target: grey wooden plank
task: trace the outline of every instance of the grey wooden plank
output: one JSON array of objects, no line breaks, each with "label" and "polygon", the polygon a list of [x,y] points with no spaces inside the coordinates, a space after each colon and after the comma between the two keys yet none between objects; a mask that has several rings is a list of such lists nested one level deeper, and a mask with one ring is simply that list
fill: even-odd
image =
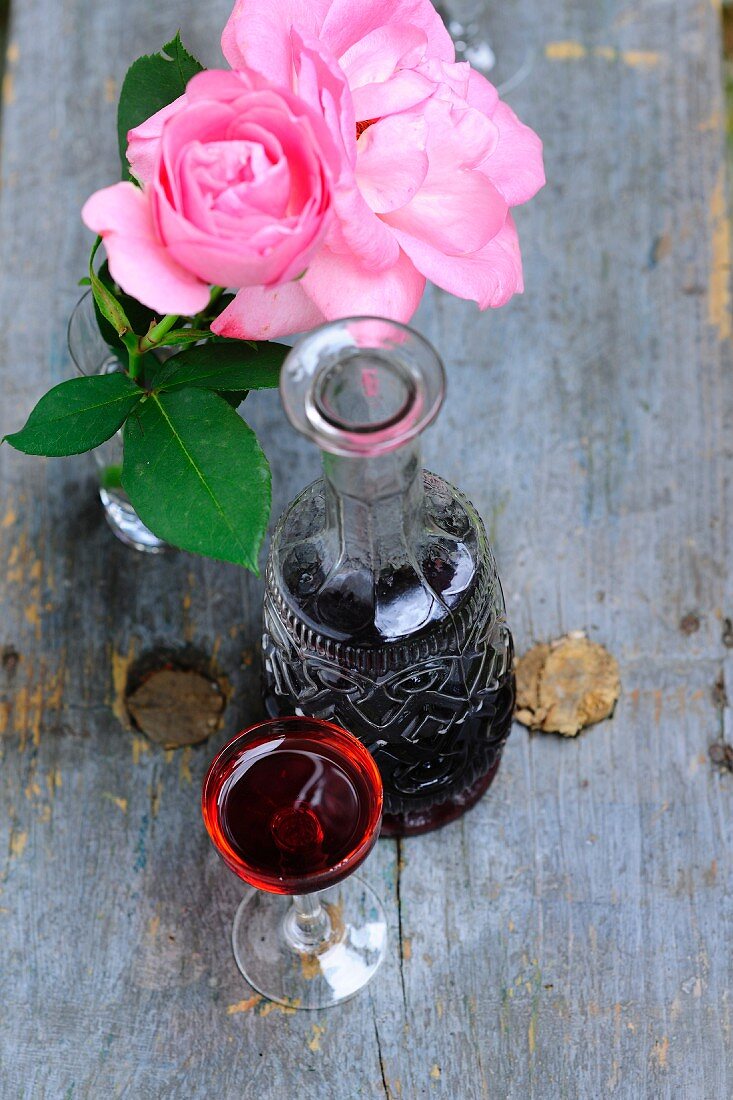
[{"label": "grey wooden plank", "polygon": [[[426,441],[427,462],[466,489],[483,512],[494,537],[519,645],[583,627],[620,659],[625,690],[614,720],[569,743],[515,731],[493,793],[464,820],[432,836],[380,846],[364,872],[386,900],[394,946],[386,971],[366,997],[329,1013],[288,1015],[253,1000],[231,962],[227,936],[239,890],[208,848],[198,816],[197,787],[214,745],[167,756],[121,728],[116,692],[132,654],[184,640],[214,658],[236,689],[220,741],[259,710],[256,653],[261,584],[238,570],[181,556],[142,560],[114,542],[94,505],[91,472],[83,459],[43,463],[0,450],[0,639],[22,655],[0,670],[2,782],[0,928],[4,929],[0,1022],[0,1094],[4,1097],[336,1097],[722,1097],[730,1095],[731,778],[710,768],[706,747],[732,719],[713,683],[733,668],[721,634],[731,601],[731,383],[717,14],[712,4],[557,5],[511,2],[481,15],[495,50],[517,57],[530,42],[538,54],[533,71],[510,98],[545,138],[550,185],[521,216],[528,295],[499,314],[486,315],[431,291],[417,321],[449,361],[450,392],[445,413]],[[12,12],[11,84],[4,111],[0,225],[3,319],[0,432],[7,431],[44,387],[68,374],[63,331],[88,240],[77,216],[82,199],[116,172],[112,101],[128,59],[159,44],[180,24],[192,46],[213,62],[212,38],[229,4],[58,4],[39,0]],[[259,395],[249,411],[274,464],[276,511],[317,467],[317,459],[287,428],[274,395]],[[700,617],[700,630],[687,636],[678,625],[688,612]]]}]

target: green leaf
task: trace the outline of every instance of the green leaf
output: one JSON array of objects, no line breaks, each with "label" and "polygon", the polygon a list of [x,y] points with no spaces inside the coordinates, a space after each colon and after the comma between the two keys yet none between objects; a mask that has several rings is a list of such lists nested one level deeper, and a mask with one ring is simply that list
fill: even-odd
[{"label": "green leaf", "polygon": [[117,123],[119,148],[123,179],[131,179],[127,158],[127,136],[129,131],[184,94],[189,79],[205,67],[183,47],[179,31],[172,40],[165,45],[159,53],[138,58],[129,69],[125,77],[120,94]]},{"label": "green leaf", "polygon": [[163,390],[176,390],[185,386],[217,391],[240,391],[253,389],[274,388],[278,387],[280,370],[285,357],[290,349],[277,343],[263,342],[253,346],[238,340],[213,342],[185,350],[167,361],[165,368],[156,378],[156,388]]},{"label": "green leaf", "polygon": [[120,428],[131,411],[144,395],[142,390],[123,373],[74,378],[57,385],[41,398],[21,430],[4,438],[15,448],[27,454],[51,456],[64,456],[80,453],[94,448],[107,440]]},{"label": "green leaf", "polygon": [[229,404],[235,409],[239,407],[248,396],[249,390],[243,391],[223,391],[219,394]]},{"label": "green leaf", "polygon": [[149,396],[125,425],[122,484],[140,518],[160,538],[183,549],[234,563],[258,573],[257,558],[266,530],[270,507],[270,473],[268,463],[253,432],[223,398],[205,391],[186,389]]}]

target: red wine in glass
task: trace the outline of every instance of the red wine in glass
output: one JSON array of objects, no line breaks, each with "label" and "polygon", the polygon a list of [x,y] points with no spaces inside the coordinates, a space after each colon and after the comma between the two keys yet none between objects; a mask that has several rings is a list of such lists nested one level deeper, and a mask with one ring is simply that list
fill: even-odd
[{"label": "red wine in glass", "polygon": [[228,866],[242,879],[261,890],[287,894],[302,894],[333,885],[351,873],[367,857],[377,838],[382,805],[381,780],[373,759],[356,739],[345,736],[344,731],[325,722],[298,718],[265,724],[235,739],[220,755],[208,775],[204,790],[203,813],[212,839]]},{"label": "red wine in glass", "polygon": [[[224,747],[211,764],[204,781],[202,799],[204,821],[214,846],[230,869],[253,888],[238,909],[233,932],[234,955],[244,976],[259,992],[280,1003],[307,1008],[325,1007],[351,997],[371,979],[384,955],[386,923],[379,900],[362,881],[348,877],[366,858],[379,836],[383,798],[380,772],[368,750],[354,736],[332,723],[309,718],[291,717],[265,721],[242,732]],[[322,900],[317,891],[328,890]]]}]

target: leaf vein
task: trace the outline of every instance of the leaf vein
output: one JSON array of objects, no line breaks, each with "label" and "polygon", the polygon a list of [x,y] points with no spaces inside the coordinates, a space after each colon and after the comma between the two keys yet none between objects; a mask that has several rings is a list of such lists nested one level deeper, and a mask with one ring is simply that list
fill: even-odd
[{"label": "leaf vein", "polygon": [[[81,413],[88,414],[100,409],[107,408],[121,401],[127,401],[133,399],[139,400],[142,396],[142,391],[139,396],[132,393],[127,393],[106,401],[100,402],[93,405],[85,405],[80,408],[64,412],[63,414],[56,416],[46,417],[39,419],[38,424],[50,424],[77,417]],[[29,424],[27,427],[34,428],[35,424]]]},{"label": "leaf vein", "polygon": [[241,539],[238,533],[229,521],[227,516],[194,459],[164,408],[156,394],[152,395],[163,417],[171,432],[202,485],[211,499],[216,509],[227,527],[244,553],[248,556],[247,548]]}]

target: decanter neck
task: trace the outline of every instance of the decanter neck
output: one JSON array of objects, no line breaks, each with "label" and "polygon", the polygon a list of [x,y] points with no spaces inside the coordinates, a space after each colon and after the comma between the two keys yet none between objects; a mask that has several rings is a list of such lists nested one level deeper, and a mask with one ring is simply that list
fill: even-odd
[{"label": "decanter neck", "polygon": [[[444,368],[435,350],[415,331],[384,318],[360,317],[331,322],[311,331],[297,343],[283,364],[280,385],[285,412],[297,430],[318,444],[323,453],[329,531],[338,535],[338,544],[329,548],[336,554],[330,582],[345,565],[372,572],[408,563],[419,572],[413,556],[423,512],[423,481],[418,437],[439,412],[444,392]],[[372,581],[364,574],[360,582],[366,592]]]},{"label": "decanter neck", "polygon": [[329,526],[339,534],[340,556],[377,572],[387,566],[409,561],[413,554],[422,520],[424,490],[419,440],[414,439],[397,449],[381,456],[342,456],[323,452],[323,463]]}]

